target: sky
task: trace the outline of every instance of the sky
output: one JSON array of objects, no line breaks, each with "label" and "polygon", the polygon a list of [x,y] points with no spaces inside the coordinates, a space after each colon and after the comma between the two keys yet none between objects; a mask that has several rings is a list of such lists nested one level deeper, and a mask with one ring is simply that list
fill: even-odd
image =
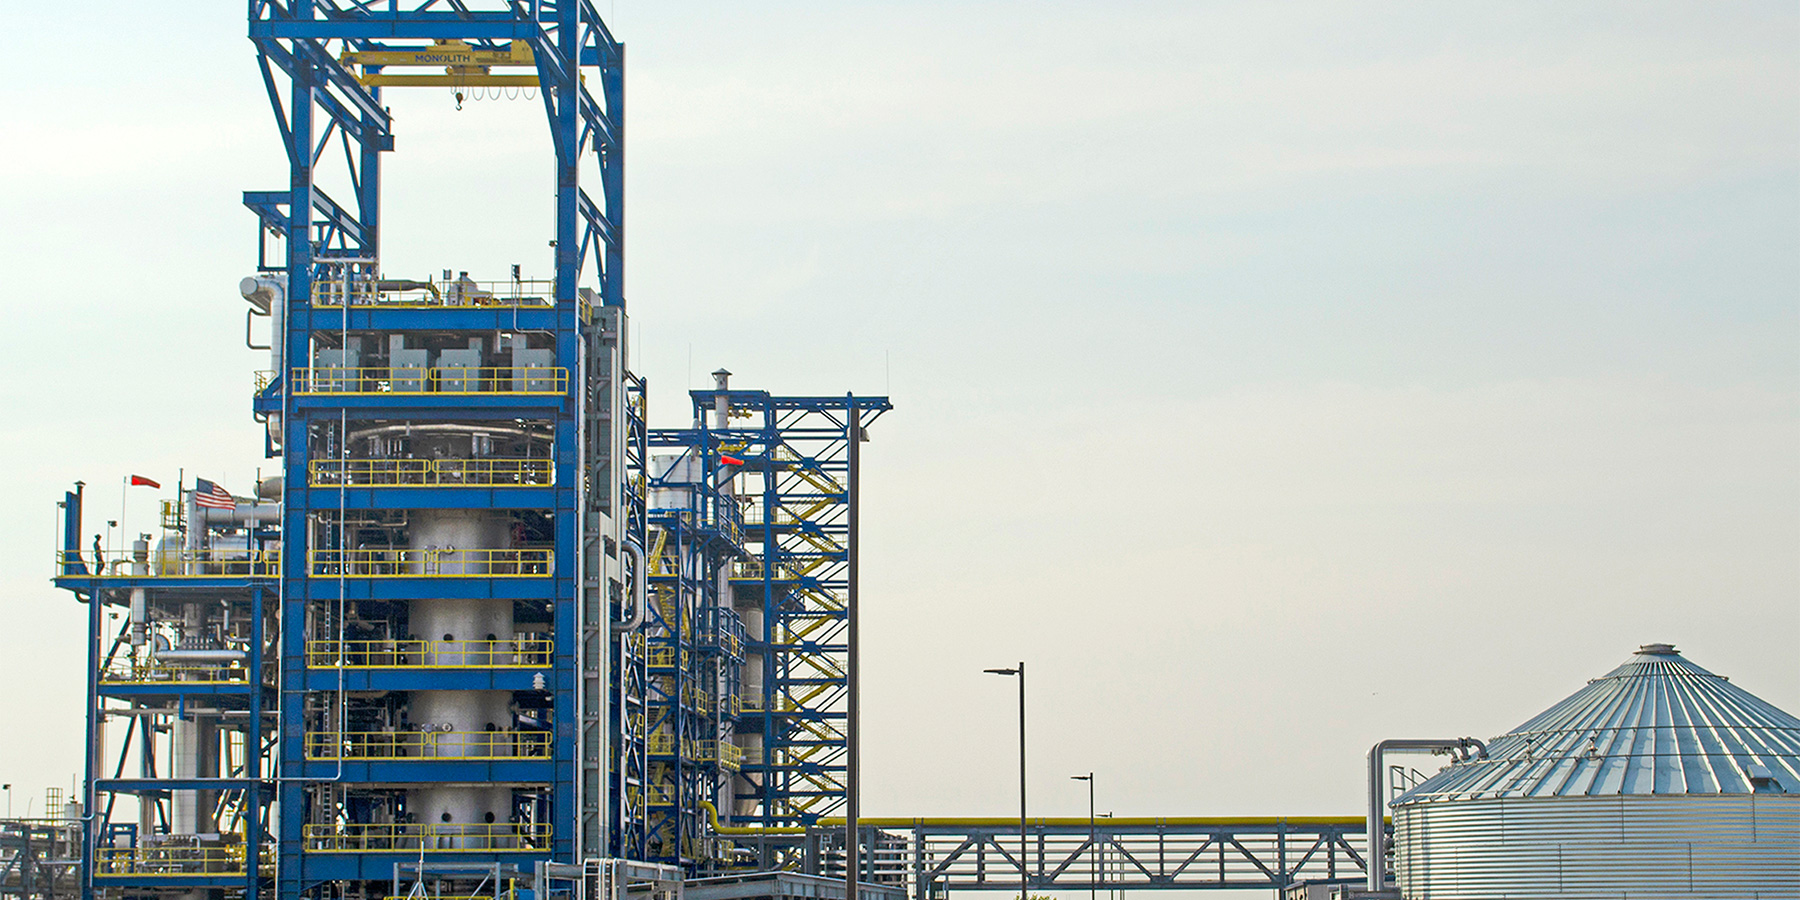
[{"label": "sky", "polygon": [[[1655,3],[684,2],[601,1],[628,53],[627,290],[635,367],[650,378],[653,425],[682,424],[687,390],[724,365],[737,385],[788,393],[891,393],[864,457],[865,815],[1006,815],[1016,809],[1015,686],[980,670],[1027,660],[1033,813],[1082,815],[1087,791],[1066,776],[1095,771],[1099,809],[1123,815],[1360,815],[1366,749],[1380,738],[1501,734],[1653,642],[1665,642],[1781,708],[1800,708],[1800,7],[1788,2]],[[266,355],[245,349],[237,280],[254,266],[254,222],[239,192],[285,185],[285,162],[236,2],[44,4],[3,14],[21,40],[0,61],[0,295],[16,334],[1,359],[0,486],[14,513],[0,524],[0,710],[0,773],[19,806],[79,768],[82,607],[48,585],[60,491],[79,478],[107,518],[124,474],[206,476],[246,492],[264,461],[248,398]],[[391,91],[398,146],[384,164],[386,273],[548,271],[552,162],[540,103]],[[145,531],[154,505],[138,488],[125,528]]]}]

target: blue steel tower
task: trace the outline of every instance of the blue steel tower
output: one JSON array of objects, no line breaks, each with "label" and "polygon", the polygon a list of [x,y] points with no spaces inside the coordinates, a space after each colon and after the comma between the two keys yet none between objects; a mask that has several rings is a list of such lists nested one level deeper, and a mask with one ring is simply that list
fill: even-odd
[{"label": "blue steel tower", "polygon": [[[56,582],[89,604],[88,755],[82,805],[84,898],[491,896],[625,859],[702,874],[797,864],[799,840],[736,846],[747,826],[819,826],[844,803],[848,411],[870,420],[889,407],[885,397],[781,397],[727,386],[693,393],[693,428],[650,430],[644,381],[628,369],[623,274],[623,53],[589,1],[386,3],[250,0],[249,33],[290,167],[287,188],[243,194],[258,219],[257,272],[239,285],[251,313],[270,322],[270,368],[258,375],[252,408],[280,470],[244,498],[199,479],[164,505],[161,535],[86,552],[80,487],[68,494]],[[465,272],[389,273],[381,265],[381,157],[396,147],[384,89],[424,86],[463,92],[499,87],[535,90],[548,118],[556,187],[553,277],[479,280]]]},{"label": "blue steel tower", "polygon": [[[245,193],[267,243],[282,249],[244,289],[279,315],[279,351],[255,407],[269,424],[269,452],[283,458],[280,669],[275,830],[281,897],[366,892],[371,883],[496,887],[540,861],[611,857],[626,810],[613,807],[610,675],[615,611],[642,593],[644,521],[624,486],[623,420],[639,413],[626,404],[623,277],[623,52],[589,2],[383,4],[251,2],[250,33],[291,165],[286,190]],[[556,189],[553,278],[475,281],[466,274],[391,278],[380,266],[380,156],[395,146],[383,88],[428,85],[471,91],[495,85],[536,87],[549,121]],[[353,197],[328,197],[315,170],[339,144]]]}]

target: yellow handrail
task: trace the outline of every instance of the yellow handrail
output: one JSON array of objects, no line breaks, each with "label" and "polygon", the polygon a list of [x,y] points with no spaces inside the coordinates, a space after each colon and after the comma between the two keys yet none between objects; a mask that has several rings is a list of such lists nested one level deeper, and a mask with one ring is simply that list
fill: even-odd
[{"label": "yellow handrail", "polygon": [[554,305],[554,281],[531,279],[516,281],[447,281],[411,282],[417,287],[379,289],[376,282],[363,279],[351,281],[347,287],[342,280],[322,279],[314,282],[313,305],[317,308],[342,308],[346,292],[352,306],[378,306],[386,308],[426,308],[449,307],[512,308],[550,307]]},{"label": "yellow handrail", "polygon": [[[134,848],[95,848],[94,876],[99,877],[136,876],[167,877],[243,873],[246,869],[247,852],[241,843],[223,847],[163,846],[142,846]],[[274,859],[273,846],[262,847],[261,860],[264,865],[271,865]]]},{"label": "yellow handrail", "polygon": [[[111,578],[210,578],[233,577],[277,577],[280,573],[279,550],[221,550],[191,552],[172,550],[152,550],[145,560],[136,560],[129,554],[107,558],[101,576]],[[87,565],[91,575],[93,560],[85,558],[79,550],[57,550],[56,564],[59,570],[70,565]]]},{"label": "yellow handrail", "polygon": [[490,458],[486,459],[348,459],[316,459],[309,462],[309,481],[312,486],[334,487],[338,485],[420,487],[449,486],[499,487],[510,486],[548,486],[555,480],[552,460],[532,458]]},{"label": "yellow handrail", "polygon": [[548,549],[440,549],[394,549],[312,550],[309,556],[309,571],[315,578],[340,576],[361,578],[392,577],[545,577],[552,574],[552,551]]},{"label": "yellow handrail", "polygon": [[493,731],[471,732],[441,731],[399,731],[395,732],[310,732],[305,735],[305,751],[307,759],[318,760],[342,759],[389,760],[549,759],[552,754],[551,733],[538,731]]},{"label": "yellow handrail", "polygon": [[675,805],[675,786],[666,784],[653,783],[644,785],[644,793],[647,807],[669,807]]},{"label": "yellow handrail", "polygon": [[140,658],[126,656],[115,658],[101,674],[100,681],[104,684],[137,684],[167,682],[206,683],[225,683],[242,682],[248,680],[248,669],[226,663],[204,665],[170,665],[148,656]]},{"label": "yellow handrail", "polygon": [[697,742],[698,760],[702,762],[718,762],[721,768],[734,772],[740,769],[743,755],[742,748],[728,741],[702,740]]},{"label": "yellow handrail", "polygon": [[307,666],[317,668],[337,667],[341,659],[344,668],[531,668],[549,665],[553,650],[553,641],[546,638],[516,638],[509,640],[352,640],[340,642],[336,640],[314,640],[307,643]]},{"label": "yellow handrail", "polygon": [[536,850],[548,847],[552,834],[551,827],[545,823],[324,823],[304,825],[304,849],[309,851],[358,852],[426,851],[431,852],[471,852],[515,850]]},{"label": "yellow handrail", "polygon": [[315,366],[291,369],[288,390],[295,395],[448,394],[525,394],[558,395],[567,393],[568,372],[565,368],[548,366],[474,367],[470,366],[396,367]]}]

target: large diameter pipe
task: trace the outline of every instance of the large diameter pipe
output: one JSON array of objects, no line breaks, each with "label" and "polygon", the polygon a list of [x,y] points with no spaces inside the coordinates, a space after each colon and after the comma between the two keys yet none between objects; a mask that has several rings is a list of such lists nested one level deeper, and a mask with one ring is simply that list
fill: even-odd
[{"label": "large diameter pipe", "polygon": [[[284,377],[284,359],[287,337],[285,329],[285,318],[287,310],[286,280],[269,276],[253,276],[240,279],[239,292],[254,308],[261,308],[270,318],[270,367],[276,378]],[[265,427],[270,441],[279,446],[282,438],[282,415],[278,412],[268,414]]]},{"label": "large diameter pipe", "polygon": [[246,660],[248,654],[243,650],[220,649],[166,649],[157,651],[155,655],[159,661],[172,663],[179,662],[212,663],[239,662]]},{"label": "large diameter pipe", "polygon": [[633,564],[632,595],[634,607],[631,617],[625,621],[612,623],[612,631],[617,634],[635,631],[643,625],[647,618],[647,578],[648,566],[647,553],[634,542],[628,540],[620,543],[624,550],[632,558]]},{"label": "large diameter pipe", "polygon": [[275,523],[280,521],[280,508],[278,504],[262,503],[260,504],[240,504],[231,509],[196,507],[195,515],[201,526],[226,527],[246,527],[267,523]]},{"label": "large diameter pipe", "polygon": [[282,370],[285,338],[284,327],[286,308],[286,290],[282,281],[272,277],[262,276],[258,277],[246,277],[240,280],[239,289],[242,296],[254,306],[259,307],[271,318],[271,368],[279,374]]},{"label": "large diameter pipe", "polygon": [[135,647],[142,646],[147,643],[148,626],[146,592],[145,588],[132,588],[130,594],[129,606],[130,622],[130,644]]},{"label": "large diameter pipe", "polygon": [[1367,853],[1367,891],[1384,891],[1387,877],[1383,830],[1385,802],[1382,796],[1385,786],[1385,754],[1390,751],[1465,752],[1472,748],[1477,758],[1486,758],[1487,750],[1484,743],[1474,738],[1465,737],[1454,739],[1391,739],[1378,742],[1368,753],[1368,805],[1366,825]]}]

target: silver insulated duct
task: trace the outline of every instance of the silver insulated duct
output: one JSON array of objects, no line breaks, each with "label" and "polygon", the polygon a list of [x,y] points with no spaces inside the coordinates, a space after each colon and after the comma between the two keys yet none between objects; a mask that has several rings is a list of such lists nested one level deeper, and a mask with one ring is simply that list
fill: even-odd
[{"label": "silver insulated duct", "polygon": [[1800,898],[1800,720],[1683,658],[1671,645],[1653,643],[1557,705],[1489,743],[1487,758],[1455,763],[1394,801],[1396,882],[1404,898],[1455,900],[1594,897],[1717,898]]}]

